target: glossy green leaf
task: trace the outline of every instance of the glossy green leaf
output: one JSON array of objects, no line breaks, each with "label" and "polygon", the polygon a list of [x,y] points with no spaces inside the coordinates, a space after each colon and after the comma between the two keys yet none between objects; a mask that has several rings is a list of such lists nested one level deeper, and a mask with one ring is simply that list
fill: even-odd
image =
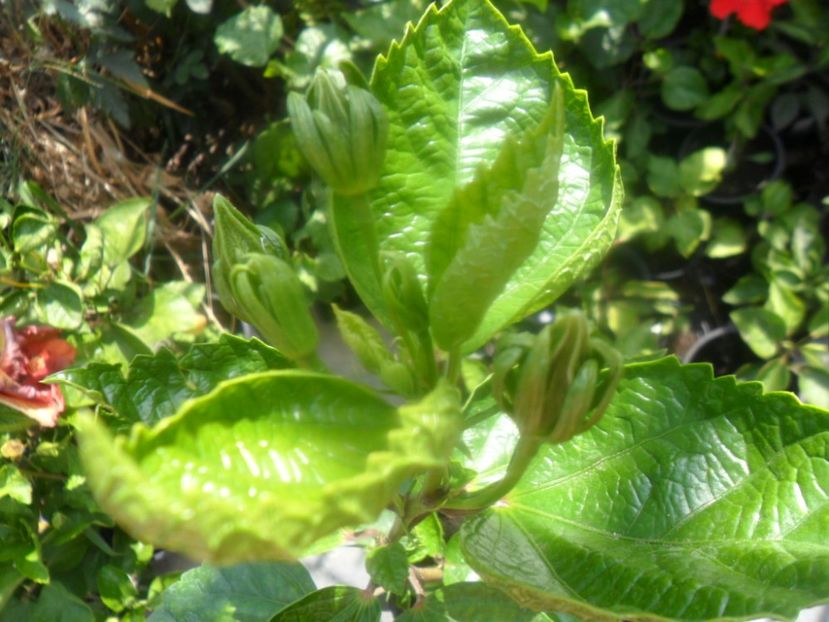
[{"label": "glossy green leaf", "polygon": [[54,582],[44,587],[37,600],[31,607],[25,619],[31,622],[93,622],[95,618],[92,611],[87,604],[71,592],[59,582]]},{"label": "glossy green leaf", "polygon": [[187,620],[202,622],[264,622],[293,602],[314,591],[315,586],[307,570],[298,563],[260,562],[218,568],[204,565],[184,573],[178,581],[165,590],[161,596],[160,604],[150,617],[148,622],[183,622]]},{"label": "glossy green leaf", "polygon": [[429,594],[422,606],[408,610],[396,619],[400,622],[539,622],[550,619],[542,614],[522,607],[504,593],[493,587],[480,583],[456,583],[436,590]]},{"label": "glossy green leaf", "polygon": [[177,333],[197,333],[205,326],[206,321],[198,308],[204,296],[205,290],[204,285],[182,281],[168,281],[155,288],[145,297],[140,300],[124,317],[124,321],[139,339],[149,346],[154,347],[164,340]]},{"label": "glossy green leaf", "polygon": [[370,390],[340,379],[316,373],[287,370],[252,374],[222,383],[208,395],[189,401],[175,414],[150,429],[136,424],[129,438],[113,438],[101,424],[88,416],[78,420],[80,452],[90,486],[101,506],[135,537],[146,542],[219,563],[293,559],[314,542],[340,528],[370,522],[384,509],[403,481],[418,472],[443,467],[459,432],[460,407],[457,392],[444,382],[420,402],[395,409]]},{"label": "glossy green leaf", "polygon": [[405,591],[408,583],[409,569],[409,562],[406,551],[402,544],[398,541],[393,543],[375,548],[367,552],[366,559],[366,568],[374,583],[392,593],[402,595]]},{"label": "glossy green leaf", "polygon": [[[564,291],[578,275],[593,266],[612,242],[623,194],[611,144],[603,139],[601,123],[591,117],[584,92],[575,90],[568,75],[559,73],[551,54],[538,54],[518,28],[510,27],[488,0],[454,0],[439,10],[433,4],[415,28],[409,28],[401,42],[393,44],[387,56],[379,58],[372,77],[371,89],[386,109],[389,121],[389,136],[383,176],[369,196],[381,251],[403,252],[412,262],[425,283],[427,276],[426,259],[435,222],[459,190],[470,184],[481,171],[492,167],[508,138],[516,140],[539,124],[549,109],[554,83],[560,85],[564,101],[566,135],[560,169],[558,200],[547,215],[537,244],[491,305],[464,348],[469,349],[487,340],[498,329],[549,303]],[[358,289],[373,312],[382,316],[383,300],[371,294],[371,274],[349,269]],[[337,230],[346,265],[352,262],[347,250],[348,230]]]},{"label": "glossy green leaf", "polygon": [[473,479],[465,486],[470,491],[478,489],[503,477],[519,435],[517,427],[512,419],[504,413],[499,412],[479,423],[464,430],[462,437],[464,447],[455,451],[455,458],[466,468],[474,472]]},{"label": "glossy green leaf", "polygon": [[519,601],[537,608],[569,611],[588,619],[743,619],[761,617],[792,618],[803,608],[829,600],[829,550],[824,539],[829,519],[825,488],[829,477],[829,411],[802,405],[789,393],[762,394],[760,383],[737,384],[732,377],[713,379],[709,365],[681,365],[673,358],[630,366],[604,418],[594,428],[569,443],[542,449],[517,487],[493,508],[468,521],[461,530],[465,557],[479,574],[505,588]]},{"label": "glossy green leaf", "polygon": [[752,307],[745,307],[732,312],[730,316],[742,338],[758,357],[765,359],[771,358],[777,353],[780,342],[786,337],[786,327],[784,322],[778,315],[764,308]]},{"label": "glossy green leaf", "polygon": [[95,226],[101,231],[103,238],[103,260],[106,265],[112,267],[130,258],[142,248],[145,243],[148,223],[149,209],[154,203],[150,198],[137,197],[125,200],[109,207],[103,214],[94,221]]},{"label": "glossy green leaf", "polygon": [[188,352],[178,357],[165,348],[152,355],[139,355],[134,358],[125,372],[117,365],[90,362],[86,366],[60,372],[55,376],[57,383],[81,393],[86,399],[77,401],[74,406],[92,403],[111,407],[126,426],[140,421],[150,426],[174,414],[186,400],[208,393],[223,381],[253,373],[290,367],[291,363],[277,351],[256,339],[247,339],[224,333],[216,342],[193,345]]},{"label": "glossy green leaf", "polygon": [[381,610],[379,601],[372,596],[357,588],[344,586],[332,586],[315,591],[287,607],[271,619],[271,622],[318,622],[324,620],[328,622],[380,622]]},{"label": "glossy green leaf", "polygon": [[276,51],[283,34],[283,28],[281,17],[265,4],[256,6],[249,6],[217,27],[214,37],[214,41],[219,52],[226,54],[239,63],[250,66],[259,67],[266,65],[271,55]]},{"label": "glossy green leaf", "polygon": [[551,99],[550,108],[539,126],[518,144],[508,139],[492,168],[481,170],[471,182],[454,195],[449,204],[436,218],[427,256],[431,294],[430,318],[435,340],[444,350],[451,351],[460,346],[474,334],[494,300],[499,296],[514,273],[538,245],[545,217],[556,205],[559,186],[558,174],[562,155],[564,134],[564,104],[561,90],[556,84]]}]

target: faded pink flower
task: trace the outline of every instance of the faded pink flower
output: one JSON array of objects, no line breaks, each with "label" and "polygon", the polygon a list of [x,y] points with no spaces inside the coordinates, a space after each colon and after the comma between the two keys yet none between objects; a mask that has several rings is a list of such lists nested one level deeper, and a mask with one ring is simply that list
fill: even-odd
[{"label": "faded pink flower", "polygon": [[65,405],[59,386],[42,383],[43,378],[72,364],[75,357],[75,349],[61,337],[57,329],[47,326],[28,326],[18,330],[15,326],[16,320],[12,317],[0,318],[0,403],[23,413],[45,427],[54,427]]}]

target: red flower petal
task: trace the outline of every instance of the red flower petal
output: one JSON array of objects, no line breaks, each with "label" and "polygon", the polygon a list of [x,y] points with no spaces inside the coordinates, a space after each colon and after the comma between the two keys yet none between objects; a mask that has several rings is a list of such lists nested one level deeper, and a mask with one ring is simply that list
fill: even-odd
[{"label": "red flower petal", "polygon": [[45,376],[71,365],[75,356],[75,349],[59,336],[59,332],[51,327],[31,326],[15,330],[15,317],[0,318],[0,403],[21,412],[46,427],[56,426],[58,417],[65,407],[64,399],[59,387],[40,382]]},{"label": "red flower petal", "polygon": [[758,30],[763,30],[770,24],[770,18],[771,6],[761,0],[744,0],[743,5],[738,12],[738,19],[745,25]]},{"label": "red flower petal", "polygon": [[709,7],[711,14],[719,19],[723,19],[736,12],[739,20],[745,25],[758,30],[763,30],[768,26],[771,20],[771,12],[774,7],[787,2],[789,0],[711,0]]},{"label": "red flower petal", "polygon": [[739,9],[739,0],[712,0],[709,9],[712,15],[719,19],[724,19]]}]

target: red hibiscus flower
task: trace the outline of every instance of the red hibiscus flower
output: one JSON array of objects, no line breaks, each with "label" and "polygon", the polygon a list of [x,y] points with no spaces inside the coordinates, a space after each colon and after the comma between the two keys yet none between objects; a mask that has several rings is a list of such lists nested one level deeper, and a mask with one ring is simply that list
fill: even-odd
[{"label": "red hibiscus flower", "polygon": [[770,24],[772,8],[789,0],[711,0],[710,7],[711,14],[719,19],[724,19],[735,12],[739,20],[745,25],[758,30],[763,30]]},{"label": "red hibiscus flower", "polygon": [[0,319],[0,403],[23,413],[45,427],[54,427],[65,405],[59,386],[40,383],[43,378],[72,364],[75,356],[75,349],[60,337],[57,329],[46,326],[28,326],[19,330],[15,328],[15,320],[12,316]]}]

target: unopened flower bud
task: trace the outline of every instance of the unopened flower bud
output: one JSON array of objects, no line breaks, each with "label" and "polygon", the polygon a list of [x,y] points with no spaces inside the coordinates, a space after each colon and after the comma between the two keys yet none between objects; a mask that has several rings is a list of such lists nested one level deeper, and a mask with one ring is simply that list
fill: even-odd
[{"label": "unopened flower bud", "polygon": [[222,196],[216,195],[213,204],[215,219],[214,237],[212,246],[214,261],[212,273],[214,286],[224,307],[231,313],[243,321],[253,323],[233,296],[230,285],[230,275],[234,266],[245,261],[250,253],[260,253],[286,259],[290,256],[284,242],[275,231],[269,228],[255,225]]},{"label": "unopened flower bud", "polygon": [[[583,316],[574,314],[562,317],[541,331],[530,348],[520,370],[513,405],[513,416],[522,434],[539,437],[552,444],[565,442],[595,425],[604,413],[621,377],[622,358],[616,351],[602,342],[590,338],[587,322]],[[604,367],[608,371],[600,373]]]},{"label": "unopened flower bud", "polygon": [[364,194],[378,183],[384,159],[388,125],[383,108],[377,99],[366,90],[347,84],[342,73],[320,70],[315,76],[305,97],[293,92],[288,97],[288,111],[300,151],[318,174],[335,192],[346,195]]},{"label": "unopened flower bud", "polygon": [[318,333],[299,277],[288,263],[271,255],[252,253],[247,256],[244,262],[236,264],[230,271],[229,288],[233,302],[240,310],[239,317],[254,325],[264,338],[287,357],[298,361],[305,360],[315,352],[318,340]]},{"label": "unopened flower bud", "polygon": [[290,256],[286,244],[276,232],[267,227],[255,225],[221,195],[217,195],[213,203],[215,222],[215,230],[213,242],[213,253],[215,260],[231,265],[243,260],[248,253],[262,253],[286,259]]}]

